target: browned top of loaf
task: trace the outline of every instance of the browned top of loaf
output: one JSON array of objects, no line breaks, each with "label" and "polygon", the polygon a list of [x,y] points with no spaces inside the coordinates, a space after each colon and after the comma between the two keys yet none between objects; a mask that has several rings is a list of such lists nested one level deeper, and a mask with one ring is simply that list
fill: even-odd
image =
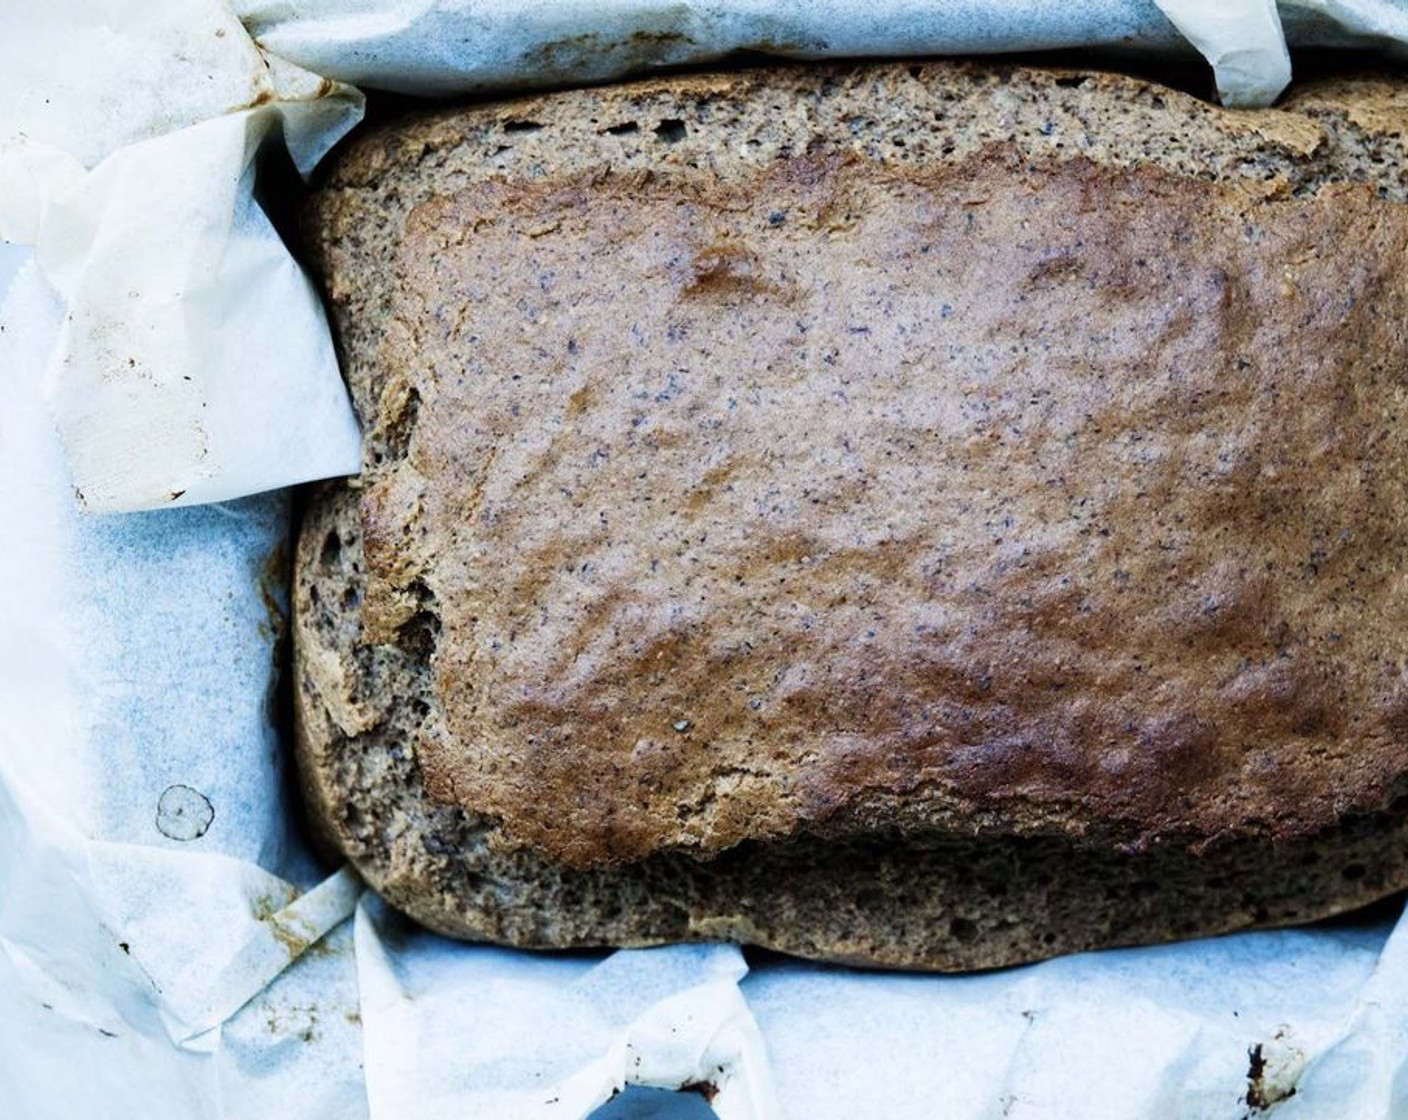
[{"label": "browned top of loaf", "polygon": [[[1231,115],[1129,79],[1010,72],[999,80],[938,66],[685,79],[466,110],[364,141],[319,204],[320,255],[334,300],[364,309],[374,357],[350,362],[358,405],[371,430],[362,506],[369,577],[361,640],[389,642],[418,609],[439,613],[431,670],[440,718],[417,749],[431,794],[498,818],[502,839],[582,867],[812,830],[947,827],[1126,829],[1131,842],[1243,832],[1298,835],[1380,802],[1406,764],[1405,451],[1397,431],[1402,403],[1408,214],[1322,160],[1334,122],[1295,112]],[[621,158],[622,135],[663,152]]]}]

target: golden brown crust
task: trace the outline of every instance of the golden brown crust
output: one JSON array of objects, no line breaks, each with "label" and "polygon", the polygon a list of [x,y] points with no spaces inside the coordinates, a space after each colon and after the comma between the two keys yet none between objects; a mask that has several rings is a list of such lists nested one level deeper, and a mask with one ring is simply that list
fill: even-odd
[{"label": "golden brown crust", "polygon": [[405,377],[421,402],[405,461],[367,487],[368,619],[410,617],[404,589],[419,580],[441,605],[436,681],[450,734],[421,752],[430,791],[501,819],[504,836],[576,867],[631,860],[677,845],[713,851],[823,823],[845,831],[863,794],[868,811],[923,822],[926,800],[995,802],[1010,814],[1128,823],[1136,834],[1311,831],[1346,809],[1372,807],[1402,766],[1404,458],[1393,428],[1407,224],[1402,208],[1346,187],[1303,201],[1271,201],[1243,188],[1072,161],[1036,168],[995,150],[932,172],[882,173],[852,160],[792,159],[725,189],[675,182],[483,184],[418,207],[406,225],[397,318],[427,328],[451,310],[463,323],[428,368],[417,348],[384,347],[392,384]]}]

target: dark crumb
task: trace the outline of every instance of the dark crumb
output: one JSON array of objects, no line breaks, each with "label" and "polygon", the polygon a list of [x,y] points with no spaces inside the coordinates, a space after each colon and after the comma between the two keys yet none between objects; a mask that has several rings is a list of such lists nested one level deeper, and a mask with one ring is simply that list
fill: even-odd
[{"label": "dark crumb", "polygon": [[718,1093],[718,1087],[711,1081],[694,1081],[680,1085],[680,1092],[694,1093],[700,1096],[708,1103],[712,1103]]}]

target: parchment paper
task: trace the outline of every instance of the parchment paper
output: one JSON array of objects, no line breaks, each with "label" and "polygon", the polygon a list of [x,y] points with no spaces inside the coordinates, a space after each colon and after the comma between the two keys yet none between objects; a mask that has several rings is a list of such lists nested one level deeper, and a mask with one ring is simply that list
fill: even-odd
[{"label": "parchment paper", "polygon": [[361,116],[362,95],[262,52],[220,0],[57,0],[39,5],[5,0],[0,39],[0,238],[36,245],[39,266],[68,309],[44,365],[45,394],[62,438],[79,503],[93,511],[136,510],[217,501],[358,469],[358,438],[317,296],[254,199],[254,160],[263,144],[281,139],[295,163],[306,172]]},{"label": "parchment paper", "polygon": [[[805,58],[854,54],[969,53],[1093,44],[1204,53],[1227,100],[1265,102],[1286,80],[1285,40],[1377,46],[1408,41],[1403,10],[1389,3],[1065,3],[739,2],[501,4],[314,0],[243,5],[86,0],[0,5],[0,235],[38,244],[34,261],[0,249],[0,520],[0,1030],[0,1117],[583,1117],[627,1083],[707,1090],[724,1120],[847,1117],[1241,1117],[1268,1101],[1285,1117],[1408,1116],[1408,933],[1377,927],[1253,934],[1170,947],[1094,954],[978,977],[895,976],[768,961],[750,970],[737,948],[701,946],[609,954],[536,955],[456,944],[413,929],[364,892],[352,873],[320,871],[298,829],[277,724],[274,655],[284,601],[289,499],[275,487],[356,468],[356,437],[317,300],[256,202],[255,154],[273,140],[306,172],[361,114],[356,84],[437,93],[597,79],[749,49]],[[159,509],[101,519],[78,512],[88,509]]]}]

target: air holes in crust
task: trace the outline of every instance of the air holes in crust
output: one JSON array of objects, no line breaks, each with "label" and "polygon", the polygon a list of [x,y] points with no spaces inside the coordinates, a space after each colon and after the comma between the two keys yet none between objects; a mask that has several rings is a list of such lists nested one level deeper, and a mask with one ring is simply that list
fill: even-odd
[{"label": "air holes in crust", "polygon": [[685,139],[688,134],[687,128],[683,120],[675,118],[661,120],[654,130],[655,135],[663,142],[673,144]]},{"label": "air holes in crust", "polygon": [[320,552],[320,563],[323,568],[329,570],[336,568],[340,562],[342,543],[339,534],[334,530],[327,533]]},{"label": "air holes in crust", "polygon": [[410,657],[419,662],[428,663],[437,647],[441,630],[441,621],[438,616],[426,609],[415,613],[399,628],[396,644]]},{"label": "air holes in crust", "polygon": [[950,921],[949,930],[950,935],[953,939],[961,944],[969,944],[976,940],[979,933],[978,925],[972,920],[961,917],[955,917]]}]

